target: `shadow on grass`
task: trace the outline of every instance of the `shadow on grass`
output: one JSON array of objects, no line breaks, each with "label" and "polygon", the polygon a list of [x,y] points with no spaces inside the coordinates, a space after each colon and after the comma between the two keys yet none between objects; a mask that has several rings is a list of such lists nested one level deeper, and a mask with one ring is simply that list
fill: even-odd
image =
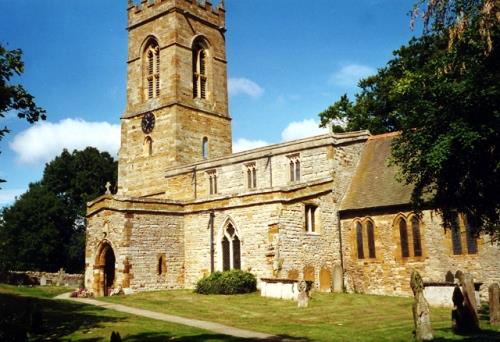
[{"label": "shadow on grass", "polygon": [[[311,340],[308,339],[291,337],[286,335],[280,335],[275,338],[263,340],[261,339],[248,339],[219,334],[215,334],[205,333],[206,334],[193,335],[180,337],[176,337],[174,341],[188,342],[192,341],[196,342],[213,341],[219,341],[230,342],[243,341],[247,342],[256,341],[277,341],[275,342],[284,341],[302,341],[306,342]],[[143,341],[152,342],[163,342],[173,337],[166,333],[141,333],[134,335],[130,335],[123,339],[123,341],[130,342],[139,342]]]},{"label": "shadow on grass", "polygon": [[[483,329],[477,332],[468,334],[455,334],[464,338],[460,341],[473,342],[490,342],[496,341],[496,342],[500,341],[500,332],[488,329]],[[451,328],[443,328],[441,329],[435,329],[435,331],[439,331],[444,333],[448,335],[452,335],[454,334]],[[452,341],[456,341],[456,339],[451,339],[443,337],[436,337],[433,341],[441,342]]]},{"label": "shadow on grass", "polygon": [[[26,333],[30,331],[30,340],[59,340],[71,334],[76,331],[83,331],[98,327],[105,323],[121,321],[123,319],[99,314],[104,309],[62,301],[58,301],[54,300],[20,296],[12,294],[0,293],[0,336],[3,341],[21,341],[25,340]],[[84,340],[90,342],[100,340],[98,339],[90,338]],[[34,313],[37,306],[41,314],[37,315]]]}]

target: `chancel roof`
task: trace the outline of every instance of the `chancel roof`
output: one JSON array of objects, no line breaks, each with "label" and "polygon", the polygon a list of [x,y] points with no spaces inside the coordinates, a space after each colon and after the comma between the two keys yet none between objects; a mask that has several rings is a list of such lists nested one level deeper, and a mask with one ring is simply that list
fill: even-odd
[{"label": "chancel roof", "polygon": [[398,134],[387,134],[372,136],[368,139],[363,149],[360,161],[347,193],[342,202],[341,207],[341,211],[395,206],[409,204],[413,187],[400,182],[396,178],[398,174],[398,168],[395,166],[389,166],[389,160],[391,153],[391,144],[394,138]]}]

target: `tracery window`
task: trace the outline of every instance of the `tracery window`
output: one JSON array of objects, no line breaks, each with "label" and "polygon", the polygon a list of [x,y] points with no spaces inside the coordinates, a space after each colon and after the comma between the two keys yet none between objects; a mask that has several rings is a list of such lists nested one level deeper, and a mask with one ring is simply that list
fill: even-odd
[{"label": "tracery window", "polygon": [[212,195],[217,194],[218,190],[217,185],[217,174],[216,170],[209,170],[211,171],[207,171],[207,174],[209,182],[209,194]]},{"label": "tracery window", "polygon": [[[471,254],[478,254],[478,247],[477,238],[474,233],[474,229],[470,221],[465,214],[458,214],[456,218],[451,227],[451,234],[452,250],[454,255]],[[465,251],[464,246],[467,246]]]},{"label": "tracery window", "polygon": [[402,258],[417,257],[422,257],[422,245],[420,227],[420,222],[419,218],[415,215],[410,215],[409,217],[401,216],[396,219],[395,228],[399,237],[399,245],[400,255]]},{"label": "tracery window", "polygon": [[369,217],[364,219],[355,221],[355,240],[357,252],[357,259],[363,259],[367,258],[370,259],[376,259],[375,236],[375,228],[373,222]]},{"label": "tracery window", "polygon": [[249,163],[245,165],[246,167],[247,185],[248,189],[255,189],[257,186],[257,179],[256,168],[256,164],[254,161],[253,163]]},{"label": "tracery window", "polygon": [[241,242],[237,232],[232,224],[228,223],[225,228],[221,243],[222,253],[222,262],[223,272],[231,269],[241,269]]},{"label": "tracery window", "polygon": [[158,45],[155,40],[151,40],[147,45],[144,54],[144,80],[145,98],[150,99],[160,96],[160,50]]}]

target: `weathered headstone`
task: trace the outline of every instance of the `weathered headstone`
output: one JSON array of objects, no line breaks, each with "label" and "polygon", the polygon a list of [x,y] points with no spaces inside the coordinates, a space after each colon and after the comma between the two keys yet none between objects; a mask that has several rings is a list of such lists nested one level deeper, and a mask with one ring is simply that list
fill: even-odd
[{"label": "weathered headstone", "polygon": [[478,319],[474,285],[473,280],[470,274],[464,274],[460,272],[457,277],[459,279],[461,287],[457,286],[455,288],[452,297],[454,308],[452,311],[452,327],[455,332],[460,333],[468,333],[476,331],[479,329],[479,319]]},{"label": "weathered headstone", "polygon": [[498,284],[499,283],[494,283],[489,286],[489,305],[490,323],[492,326],[496,326],[500,325],[500,288]]},{"label": "weathered headstone", "polygon": [[47,278],[45,276],[41,276],[40,279],[40,285],[42,286],[46,286],[47,284]]},{"label": "weathered headstone", "polygon": [[319,280],[320,280],[320,290],[323,291],[331,291],[332,285],[332,278],[330,268],[326,266],[325,266],[321,268]]},{"label": "weathered headstone", "polygon": [[333,266],[333,291],[337,293],[342,292],[343,290],[343,271],[341,266],[337,264]]},{"label": "weathered headstone", "polygon": [[477,305],[475,293],[475,289],[473,280],[472,276],[468,273],[463,275],[463,280],[461,284],[462,288],[462,292],[464,296],[464,307],[469,311],[471,323],[470,324],[472,331],[479,330],[479,320],[477,312]]},{"label": "weathered headstone", "polygon": [[304,280],[299,282],[298,288],[299,292],[297,300],[298,302],[298,307],[308,307],[309,299],[309,292],[307,283]]},{"label": "weathered headstone", "polygon": [[433,339],[433,335],[430,318],[430,310],[429,305],[423,294],[424,285],[421,277],[419,273],[415,270],[412,272],[410,284],[414,295],[414,302],[412,308],[414,321],[415,331],[415,338],[419,341],[428,341]]}]

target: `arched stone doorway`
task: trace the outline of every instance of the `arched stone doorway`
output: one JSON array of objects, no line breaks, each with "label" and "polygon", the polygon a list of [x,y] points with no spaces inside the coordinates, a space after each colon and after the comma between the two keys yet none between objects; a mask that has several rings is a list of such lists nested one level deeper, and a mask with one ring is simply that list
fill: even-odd
[{"label": "arched stone doorway", "polygon": [[110,243],[106,241],[104,241],[98,250],[95,267],[94,268],[94,291],[97,295],[101,295],[107,296],[112,288],[114,287],[115,277],[115,270],[116,258],[112,247]]}]

